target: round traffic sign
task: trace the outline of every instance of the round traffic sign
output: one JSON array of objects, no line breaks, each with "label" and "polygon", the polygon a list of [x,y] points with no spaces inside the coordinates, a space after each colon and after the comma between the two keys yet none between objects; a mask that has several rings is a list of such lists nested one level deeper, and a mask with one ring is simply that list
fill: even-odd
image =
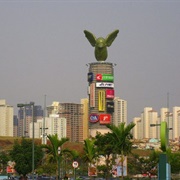
[{"label": "round traffic sign", "polygon": [[78,162],[77,161],[73,161],[72,166],[75,168],[79,167],[78,166]]}]

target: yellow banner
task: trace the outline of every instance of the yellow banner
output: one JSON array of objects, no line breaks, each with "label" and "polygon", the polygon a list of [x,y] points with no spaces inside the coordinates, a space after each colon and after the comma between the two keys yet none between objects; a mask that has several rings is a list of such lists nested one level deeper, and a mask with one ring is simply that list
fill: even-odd
[{"label": "yellow banner", "polygon": [[105,111],[105,91],[102,91],[102,90],[98,92],[98,110],[101,111]]}]

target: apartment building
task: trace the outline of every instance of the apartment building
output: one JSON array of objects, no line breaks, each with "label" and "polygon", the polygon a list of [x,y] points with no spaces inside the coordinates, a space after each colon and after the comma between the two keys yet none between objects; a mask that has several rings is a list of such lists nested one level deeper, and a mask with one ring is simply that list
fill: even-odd
[{"label": "apartment building", "polygon": [[13,136],[13,115],[14,111],[13,106],[7,104],[6,101],[7,100],[0,100],[0,127],[1,131],[0,132],[0,136]]},{"label": "apartment building", "polygon": [[66,128],[66,137],[67,137],[73,142],[82,142],[83,140],[83,106],[82,104],[70,103],[62,103],[54,102],[53,101],[52,106],[47,107],[47,115],[49,118],[50,114],[58,114],[60,118],[65,118],[67,123]]},{"label": "apartment building", "polygon": [[114,111],[113,124],[117,126],[121,123],[123,122],[124,123],[127,125],[127,101],[124,100],[119,98],[120,97],[115,97],[114,100]]},{"label": "apartment building", "polygon": [[175,140],[179,140],[180,138],[180,107],[174,107],[172,108],[172,112],[170,112],[168,108],[161,108],[160,111],[160,115],[150,107],[145,107],[143,112],[142,112],[140,117],[138,119],[137,117],[133,119],[133,121],[136,125],[133,129],[133,135],[135,139],[141,139],[146,138],[148,139],[155,138],[159,139],[160,137],[160,126],[161,122],[166,121],[167,123],[168,129],[169,139]]}]

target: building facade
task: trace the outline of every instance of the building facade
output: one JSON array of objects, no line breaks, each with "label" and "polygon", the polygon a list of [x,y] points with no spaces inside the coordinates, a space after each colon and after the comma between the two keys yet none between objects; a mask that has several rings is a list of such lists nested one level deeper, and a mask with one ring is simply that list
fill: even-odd
[{"label": "building facade", "polygon": [[14,111],[13,106],[8,105],[6,102],[6,100],[0,100],[0,127],[1,131],[0,132],[0,136],[11,136],[12,138],[13,134],[13,117]]},{"label": "building facade", "polygon": [[133,121],[136,125],[133,129],[133,137],[136,139],[148,139],[155,138],[160,139],[160,126],[161,122],[165,121],[167,122],[169,139],[179,141],[180,137],[180,107],[174,107],[172,108],[172,112],[170,112],[168,108],[161,108],[160,111],[160,115],[150,107],[145,107],[143,112],[142,112],[140,117],[137,117],[133,119]]},{"label": "building facade", "polygon": [[114,102],[114,68],[112,63],[101,61],[102,62],[89,63],[88,79],[88,83],[89,109],[89,135],[93,137],[96,135],[96,132],[99,132],[103,134],[109,131],[106,126],[106,124],[110,124],[113,123]]},{"label": "building facade", "polygon": [[114,119],[113,124],[117,126],[121,123],[123,122],[124,123],[127,125],[127,101],[124,100],[119,98],[120,97],[115,97],[114,100]]},{"label": "building facade", "polygon": [[17,115],[14,115],[13,118],[13,137],[18,137],[18,119]]},{"label": "building facade", "polygon": [[[41,119],[37,119],[37,122],[34,123],[34,137],[37,138],[42,138],[43,134],[43,121],[45,120],[45,145],[47,142],[47,135],[52,135],[56,134],[58,135],[58,139],[60,139],[64,137],[66,137],[66,128],[67,130],[66,123],[67,125],[66,120],[65,118],[59,118],[59,115],[57,114],[51,114],[50,117],[45,117],[45,119],[42,118]],[[32,138],[33,129],[33,125],[31,121],[29,129],[30,134],[30,138]]]},{"label": "building facade", "polygon": [[67,137],[73,142],[82,142],[83,140],[83,106],[82,104],[70,103],[55,103],[53,102],[52,106],[47,107],[47,114],[48,118],[52,113],[58,114],[60,118],[65,118],[67,123],[66,128],[66,137]]},{"label": "building facade", "polygon": [[20,107],[18,111],[18,136],[21,137],[30,137],[29,126],[32,121],[32,118],[34,118],[34,122],[38,121],[36,120],[43,117],[43,111],[41,106],[37,105],[34,106],[34,107],[31,105],[29,105],[32,104],[32,102],[28,103],[30,104],[25,106],[24,107]]}]

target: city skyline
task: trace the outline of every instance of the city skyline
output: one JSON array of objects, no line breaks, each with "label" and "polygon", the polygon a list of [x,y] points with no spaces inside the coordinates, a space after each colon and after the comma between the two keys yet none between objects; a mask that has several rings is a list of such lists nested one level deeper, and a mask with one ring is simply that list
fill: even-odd
[{"label": "city skyline", "polygon": [[[81,99],[87,98],[87,77],[88,69],[86,64],[96,62],[94,55],[94,49],[89,44],[83,32],[86,29],[99,36],[106,37],[106,35],[116,29],[119,29],[119,33],[116,39],[108,50],[108,57],[106,61],[114,64],[115,88],[116,96],[127,101],[128,115],[128,122],[141,113],[144,107],[153,107],[157,112],[163,107],[169,106],[171,111],[173,106],[180,106],[180,85],[177,80],[180,76],[179,68],[180,64],[179,58],[180,54],[179,48],[180,46],[180,24],[179,20],[180,16],[179,10],[180,6],[180,2],[174,1],[155,1],[151,2],[133,1],[124,2],[122,1],[78,1],[73,1],[13,1],[0,1],[0,15],[1,19],[0,24],[0,47],[1,51],[0,56],[0,80],[1,84],[0,99],[6,99],[7,103],[15,108],[15,114],[17,114],[17,104],[33,101],[38,105],[44,106],[44,95],[46,95],[46,103],[48,107],[52,101],[79,103]],[[169,92],[169,102],[166,100]]]}]

